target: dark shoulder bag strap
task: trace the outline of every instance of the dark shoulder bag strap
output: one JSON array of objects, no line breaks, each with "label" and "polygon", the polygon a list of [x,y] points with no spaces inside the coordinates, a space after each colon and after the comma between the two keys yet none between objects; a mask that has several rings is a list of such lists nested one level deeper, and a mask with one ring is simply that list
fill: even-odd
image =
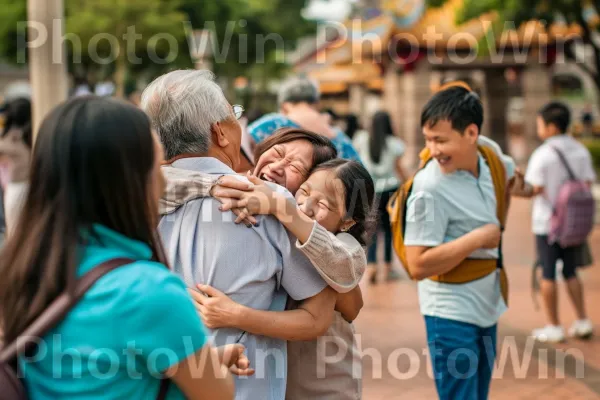
[{"label": "dark shoulder bag strap", "polygon": [[561,161],[561,162],[566,169],[569,175],[570,180],[574,181],[578,180],[574,173],[573,172],[564,155],[559,149],[553,146],[550,146],[556,153],[559,157]]},{"label": "dark shoulder bag strap", "polygon": [[[105,262],[94,268],[77,281],[74,293],[65,292],[58,296],[44,311],[20,336],[22,338],[40,338],[57,325],[76,304],[92,285],[100,278],[109,272],[121,266],[132,263],[133,260],[126,258],[116,258]],[[25,352],[33,342],[28,340],[16,340],[8,345],[0,351],[0,361],[8,363],[13,360],[19,355]]]}]

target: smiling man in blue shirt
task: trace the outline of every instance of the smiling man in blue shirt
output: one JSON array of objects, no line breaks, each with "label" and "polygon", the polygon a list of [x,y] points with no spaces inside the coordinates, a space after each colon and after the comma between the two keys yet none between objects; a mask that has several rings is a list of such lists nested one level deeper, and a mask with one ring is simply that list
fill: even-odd
[{"label": "smiling man in blue shirt", "polygon": [[[418,288],[421,313],[425,316],[427,334],[437,390],[441,399],[487,399],[496,349],[497,321],[506,308],[500,289],[501,273],[497,270],[481,278],[463,283],[445,283],[431,278],[450,272],[466,259],[495,260],[499,257],[500,222],[497,216],[497,205],[495,189],[490,168],[478,150],[480,129],[483,122],[483,107],[477,95],[466,88],[455,86],[437,93],[424,108],[422,115],[423,134],[432,158],[415,176],[411,194],[407,202],[406,229],[404,239],[408,263],[412,277],[419,279]],[[514,162],[498,153],[508,178],[514,173]]]}]

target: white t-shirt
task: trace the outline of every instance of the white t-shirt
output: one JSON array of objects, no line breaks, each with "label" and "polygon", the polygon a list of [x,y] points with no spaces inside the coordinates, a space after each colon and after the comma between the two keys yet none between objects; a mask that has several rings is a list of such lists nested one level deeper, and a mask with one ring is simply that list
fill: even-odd
[{"label": "white t-shirt", "polygon": [[365,167],[374,180],[376,193],[380,193],[398,188],[401,182],[398,178],[396,171],[396,165],[397,159],[403,155],[405,151],[405,146],[403,141],[398,137],[391,135],[386,138],[385,146],[382,150],[380,157],[379,163],[374,163],[371,158],[370,150],[369,146],[370,136],[367,131],[358,131],[353,140],[353,144],[359,155]]},{"label": "white t-shirt", "polygon": [[590,154],[586,147],[569,135],[559,135],[547,139],[532,155],[529,161],[524,181],[534,186],[544,187],[544,192],[533,199],[532,222],[532,232],[537,235],[547,235],[550,230],[550,222],[553,211],[553,207],[561,187],[568,179],[568,172],[553,147],[561,151],[577,179],[592,182],[596,179]]}]

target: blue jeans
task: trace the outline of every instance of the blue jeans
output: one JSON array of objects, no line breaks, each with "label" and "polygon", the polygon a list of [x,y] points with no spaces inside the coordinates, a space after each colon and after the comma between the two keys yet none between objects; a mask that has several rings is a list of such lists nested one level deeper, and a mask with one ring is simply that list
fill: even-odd
[{"label": "blue jeans", "polygon": [[496,354],[497,332],[497,325],[488,328],[484,328],[471,324],[442,318],[425,316],[426,330],[436,386],[440,400],[484,400],[488,398],[489,391]]}]

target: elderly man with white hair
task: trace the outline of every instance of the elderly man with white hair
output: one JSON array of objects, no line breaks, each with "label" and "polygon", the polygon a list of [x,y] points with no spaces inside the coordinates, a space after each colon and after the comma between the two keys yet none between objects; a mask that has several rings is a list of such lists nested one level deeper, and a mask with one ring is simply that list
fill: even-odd
[{"label": "elderly man with white hair", "polygon": [[[283,226],[273,216],[258,217],[258,225],[249,228],[234,224],[235,216],[230,212],[219,212],[220,203],[211,197],[191,199],[183,203],[166,199],[172,209],[167,210],[160,221],[159,229],[170,264],[191,289],[200,284],[210,285],[243,305],[260,310],[284,311],[288,295],[295,300],[311,299],[322,310],[332,313],[336,297],[306,257],[299,251]],[[149,115],[165,149],[170,169],[189,179],[214,180],[224,175],[234,175],[240,154],[241,128],[237,121],[242,110],[228,103],[222,91],[207,71],[185,71],[174,71],[160,77],[149,85],[142,95],[142,106]],[[236,329],[223,328],[212,330],[216,344],[240,343],[246,346],[248,357],[257,374],[251,377],[236,378],[236,399],[284,400],[286,390],[287,354],[286,341],[253,334]]]}]

